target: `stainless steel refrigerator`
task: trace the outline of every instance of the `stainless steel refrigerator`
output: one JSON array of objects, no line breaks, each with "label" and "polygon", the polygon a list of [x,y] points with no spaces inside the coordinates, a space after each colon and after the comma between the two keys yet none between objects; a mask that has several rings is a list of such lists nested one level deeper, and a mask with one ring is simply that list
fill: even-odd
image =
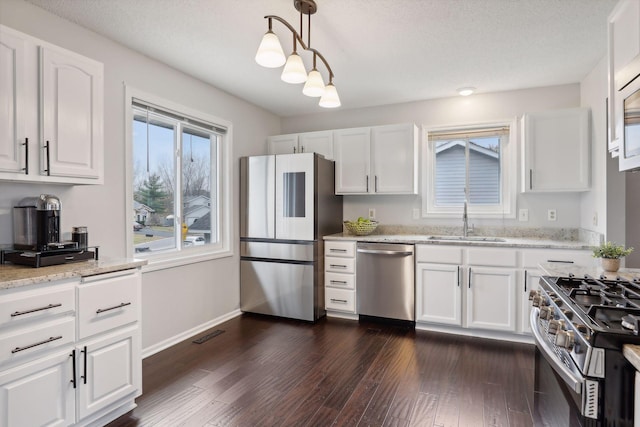
[{"label": "stainless steel refrigerator", "polygon": [[334,195],[334,162],[314,153],[289,154],[245,157],[240,159],[240,256],[240,307],[242,311],[311,321],[315,321],[326,313],[324,307],[324,248],[323,235],[342,232],[342,197]]}]

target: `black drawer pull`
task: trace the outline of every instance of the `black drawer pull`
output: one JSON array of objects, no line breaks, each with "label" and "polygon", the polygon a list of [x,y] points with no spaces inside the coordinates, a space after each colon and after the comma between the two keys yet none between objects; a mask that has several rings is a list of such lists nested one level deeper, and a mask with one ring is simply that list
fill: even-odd
[{"label": "black drawer pull", "polygon": [[346,285],[347,283],[347,281],[330,280],[330,283],[335,284],[342,284]]},{"label": "black drawer pull", "polygon": [[348,251],[345,249],[340,249],[332,248],[331,247],[330,252],[341,252],[343,253]]},{"label": "black drawer pull", "polygon": [[36,312],[58,307],[62,306],[61,302],[56,304],[50,304],[44,307],[23,311],[16,311],[9,316],[13,317],[17,317],[18,316]]},{"label": "black drawer pull", "polygon": [[124,307],[132,304],[130,303],[132,302],[128,302],[126,303],[122,303],[118,305],[104,309],[100,309],[96,310],[96,314],[98,314],[109,311]]},{"label": "black drawer pull", "polygon": [[559,260],[555,260],[549,259],[551,260],[547,260],[547,262],[564,263],[573,264],[574,262],[575,261]]},{"label": "black drawer pull", "polygon": [[20,352],[34,347],[49,343],[57,340],[62,339],[62,336],[59,336],[55,337],[50,337],[49,339],[36,343],[23,347],[17,347],[11,351],[12,354]]},{"label": "black drawer pull", "polygon": [[347,266],[345,265],[330,264],[330,267],[333,268],[347,268]]},{"label": "black drawer pull", "polygon": [[343,303],[345,304],[349,302],[347,300],[337,299],[331,298],[330,301],[332,302],[339,303]]}]

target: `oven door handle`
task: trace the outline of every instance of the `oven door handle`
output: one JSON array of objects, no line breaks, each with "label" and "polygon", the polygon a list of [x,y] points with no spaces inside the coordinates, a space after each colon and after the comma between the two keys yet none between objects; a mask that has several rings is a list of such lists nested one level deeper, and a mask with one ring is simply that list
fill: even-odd
[{"label": "oven door handle", "polygon": [[581,395],[584,382],[583,378],[576,375],[567,367],[563,364],[559,362],[556,355],[551,347],[542,336],[538,328],[539,309],[537,307],[533,307],[530,316],[530,324],[534,339],[538,348],[554,370],[572,390]]}]

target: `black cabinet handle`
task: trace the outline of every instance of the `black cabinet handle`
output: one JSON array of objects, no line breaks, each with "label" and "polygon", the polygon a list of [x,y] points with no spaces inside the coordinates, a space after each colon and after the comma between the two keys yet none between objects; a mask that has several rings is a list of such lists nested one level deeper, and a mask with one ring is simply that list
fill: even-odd
[{"label": "black cabinet handle", "polygon": [[27,314],[45,310],[62,306],[62,304],[61,303],[57,303],[55,304],[50,304],[46,306],[38,308],[22,311],[17,311],[15,312],[10,315],[11,317],[15,317]]},{"label": "black cabinet handle", "polygon": [[524,291],[526,294],[527,290],[527,279],[528,273],[527,275],[527,270],[524,270]]},{"label": "black cabinet handle", "polygon": [[48,177],[49,175],[50,177],[50,142],[48,141],[46,141],[44,146],[46,158],[46,167],[45,171]]},{"label": "black cabinet handle", "polygon": [[74,349],[70,355],[70,356],[72,359],[72,366],[73,374],[71,382],[73,385],[74,390],[76,387],[76,350]]},{"label": "black cabinet handle", "polygon": [[128,303],[122,303],[118,305],[104,309],[100,309],[96,310],[96,314],[98,314],[116,309],[121,308],[126,306],[131,305],[131,302],[126,302]]},{"label": "black cabinet handle", "polygon": [[458,264],[457,269],[457,286],[460,287],[460,278],[461,268]]},{"label": "black cabinet handle", "polygon": [[529,172],[530,178],[529,176],[530,184],[530,189],[532,189],[532,178],[533,180],[532,176],[533,172],[531,168],[530,170],[530,174]]},{"label": "black cabinet handle", "polygon": [[471,267],[469,267],[468,278],[468,287],[470,290],[471,286],[471,269],[472,271]]},{"label": "black cabinet handle", "polygon": [[369,177],[370,176],[366,175],[366,192],[369,192]]},{"label": "black cabinet handle", "polygon": [[84,354],[83,367],[83,375],[80,377],[83,379],[83,383],[86,384],[87,384],[87,348],[88,347],[84,346],[83,350],[80,351]]},{"label": "black cabinet handle", "polygon": [[375,182],[374,191],[377,192],[378,192],[378,177],[379,176],[375,175],[375,179],[374,184]]},{"label": "black cabinet handle", "polygon": [[346,304],[348,301],[346,300],[338,299],[330,298],[331,302],[337,302]]},{"label": "black cabinet handle", "polygon": [[26,146],[25,147],[25,167],[21,170],[24,170],[26,175],[30,174],[29,173],[29,139],[25,137],[25,141],[22,145]]},{"label": "black cabinet handle", "polygon": [[57,340],[62,339],[62,336],[59,336],[55,337],[50,337],[50,338],[27,346],[21,347],[17,347],[10,352],[14,354],[31,348],[49,343]]}]

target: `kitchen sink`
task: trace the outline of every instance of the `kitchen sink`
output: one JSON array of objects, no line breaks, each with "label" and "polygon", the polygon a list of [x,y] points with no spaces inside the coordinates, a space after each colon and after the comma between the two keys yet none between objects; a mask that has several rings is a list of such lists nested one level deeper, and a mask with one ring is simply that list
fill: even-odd
[{"label": "kitchen sink", "polygon": [[493,237],[473,236],[466,236],[468,237],[460,236],[430,236],[428,240],[453,241],[459,241],[463,242],[466,241],[489,242],[504,242],[507,240],[500,238]]}]

